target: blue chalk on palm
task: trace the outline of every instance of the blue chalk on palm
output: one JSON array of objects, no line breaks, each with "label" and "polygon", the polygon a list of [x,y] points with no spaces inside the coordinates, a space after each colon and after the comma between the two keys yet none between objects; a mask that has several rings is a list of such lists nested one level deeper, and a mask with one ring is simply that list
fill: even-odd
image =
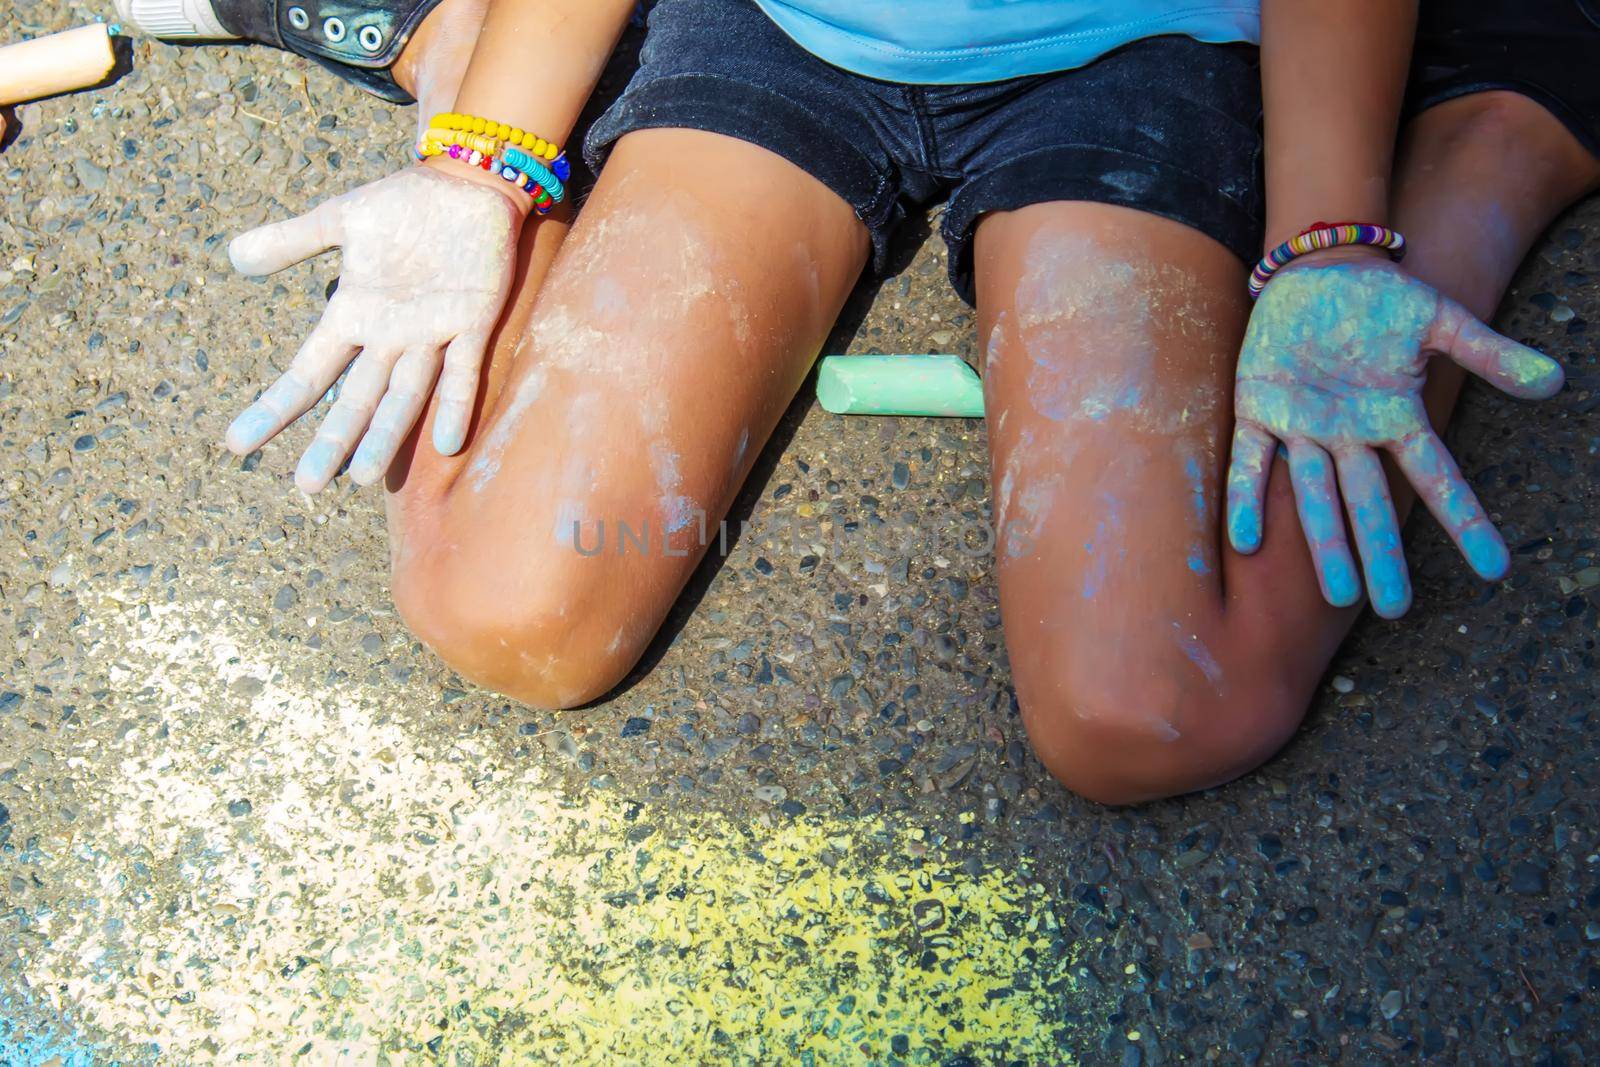
[{"label": "blue chalk on palm", "polygon": [[984,412],[982,380],[960,356],[943,354],[873,355],[824,356],[818,370],[817,395],[824,409],[832,413],[847,414],[983,418]]}]

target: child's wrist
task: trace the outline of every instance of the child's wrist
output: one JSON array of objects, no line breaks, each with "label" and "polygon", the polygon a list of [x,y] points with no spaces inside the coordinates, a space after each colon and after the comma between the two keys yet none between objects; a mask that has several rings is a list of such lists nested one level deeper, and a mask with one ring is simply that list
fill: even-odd
[{"label": "child's wrist", "polygon": [[524,218],[533,211],[533,199],[520,188],[508,182],[499,175],[477,167],[469,166],[444,155],[427,158],[418,164],[422,168],[429,169],[456,179],[477,184],[505,198],[519,216]]},{"label": "child's wrist", "polygon": [[1343,245],[1332,247],[1312,250],[1297,256],[1292,262],[1282,269],[1287,270],[1297,266],[1333,264],[1343,262],[1357,262],[1367,260],[1377,260],[1385,262],[1392,262],[1389,251],[1381,247],[1370,245]]}]

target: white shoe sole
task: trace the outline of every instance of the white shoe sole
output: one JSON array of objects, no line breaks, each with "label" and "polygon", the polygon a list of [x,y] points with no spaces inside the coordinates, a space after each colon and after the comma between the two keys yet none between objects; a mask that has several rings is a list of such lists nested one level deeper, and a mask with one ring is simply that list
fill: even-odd
[{"label": "white shoe sole", "polygon": [[114,6],[123,24],[146,35],[165,40],[226,40],[237,39],[235,35],[226,30],[216,15],[210,0],[114,0]]}]

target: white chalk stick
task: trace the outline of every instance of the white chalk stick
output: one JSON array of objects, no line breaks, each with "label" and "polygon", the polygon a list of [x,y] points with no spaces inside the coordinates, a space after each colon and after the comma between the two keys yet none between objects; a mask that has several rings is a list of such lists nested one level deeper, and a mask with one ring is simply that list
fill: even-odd
[{"label": "white chalk stick", "polygon": [[104,80],[115,64],[113,38],[106,24],[93,24],[0,48],[0,106],[23,102],[95,85]]}]

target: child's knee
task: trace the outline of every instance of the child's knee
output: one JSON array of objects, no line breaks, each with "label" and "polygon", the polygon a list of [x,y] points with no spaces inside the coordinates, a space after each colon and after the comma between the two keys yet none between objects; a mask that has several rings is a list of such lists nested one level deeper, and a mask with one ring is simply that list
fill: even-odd
[{"label": "child's knee", "polygon": [[1014,667],[1023,720],[1037,757],[1064,786],[1089,799],[1108,804],[1140,803],[1219,785],[1256,767],[1280,747],[1297,728],[1307,703],[1296,687],[1275,685],[1270,668],[1238,684],[1220,680],[1215,663],[1201,664],[1154,649],[1128,649],[1039,659],[1030,667]]},{"label": "child's knee", "polygon": [[1519,141],[1525,141],[1538,132],[1542,117],[1548,114],[1544,107],[1524,94],[1509,90],[1494,90],[1463,95],[1439,105],[1433,116],[1458,135],[1465,145],[1486,143],[1503,146]]},{"label": "child's knee", "polygon": [[1574,198],[1600,178],[1600,163],[1546,107],[1525,94],[1509,90],[1493,90],[1456,97],[1421,114],[1412,125],[1414,150],[1420,149],[1431,169],[1449,176],[1456,172],[1481,173],[1486,169],[1513,168],[1522,174],[1530,189],[1552,196]]},{"label": "child's knee", "polygon": [[642,654],[661,620],[643,617],[625,595],[627,584],[615,581],[606,572],[612,561],[569,553],[552,553],[525,566],[514,563],[520,554],[501,544],[465,543],[454,537],[449,546],[409,544],[403,557],[397,554],[392,580],[395,605],[412,632],[464,678],[536,707],[574,707],[601,697],[620,682]]}]

